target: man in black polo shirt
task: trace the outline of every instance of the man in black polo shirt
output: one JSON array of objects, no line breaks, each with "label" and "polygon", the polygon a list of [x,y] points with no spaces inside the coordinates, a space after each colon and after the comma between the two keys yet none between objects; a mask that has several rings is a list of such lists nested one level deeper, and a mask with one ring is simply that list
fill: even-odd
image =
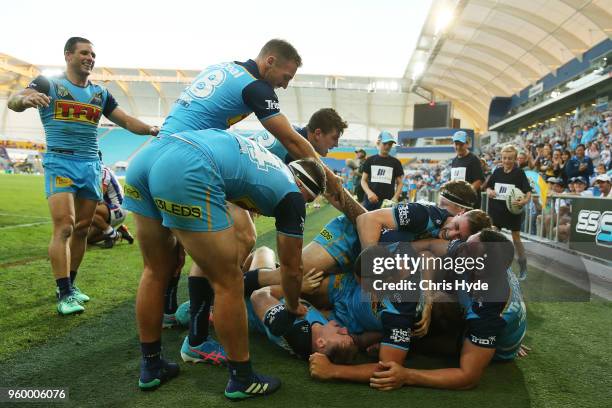
[{"label": "man in black polo shirt", "polygon": [[458,180],[464,180],[471,184],[474,189],[477,193],[478,197],[476,208],[480,208],[481,199],[480,194],[480,190],[481,186],[484,181],[484,173],[479,160],[475,155],[468,150],[467,135],[465,131],[458,131],[453,134],[452,139],[454,143],[454,147],[457,155],[452,161],[451,166],[451,181]]},{"label": "man in black polo shirt", "polygon": [[385,199],[390,199],[395,202],[398,202],[401,191],[402,184],[403,168],[400,161],[396,158],[389,155],[395,141],[392,135],[387,130],[380,133],[377,143],[379,150],[379,154],[370,157],[364,162],[361,184],[366,196],[362,204],[368,211],[379,209]]}]

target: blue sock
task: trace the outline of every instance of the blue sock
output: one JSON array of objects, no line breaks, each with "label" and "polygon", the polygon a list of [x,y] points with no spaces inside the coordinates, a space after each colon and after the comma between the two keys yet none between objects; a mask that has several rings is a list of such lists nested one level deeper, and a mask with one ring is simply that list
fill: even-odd
[{"label": "blue sock", "polygon": [[153,366],[158,365],[161,361],[161,340],[149,343],[141,343],[141,349],[143,360],[146,366]]},{"label": "blue sock", "polygon": [[190,312],[191,318],[189,334],[189,344],[192,346],[197,346],[201,344],[208,338],[209,330],[209,320],[210,308],[213,298],[213,290],[207,278],[194,276],[188,278],[188,285],[190,301]]},{"label": "blue sock", "polygon": [[244,282],[244,295],[246,299],[250,298],[251,294],[256,290],[260,288],[259,281],[258,282],[259,269],[255,269],[246,272],[243,276]]},{"label": "blue sock", "polygon": [[165,295],[164,308],[164,314],[174,314],[178,308],[177,293],[178,285],[180,278],[180,271],[177,276],[173,276],[170,280],[167,287]]},{"label": "blue sock", "polygon": [[243,362],[236,362],[228,360],[228,367],[230,374],[231,378],[245,384],[249,382],[253,376],[253,372],[250,360]]},{"label": "blue sock", "polygon": [[71,269],[70,274],[70,280],[72,285],[74,285],[74,282],[76,278],[77,274],[78,271],[74,270],[73,272]]},{"label": "blue sock", "polygon": [[71,294],[72,292],[72,288],[70,280],[70,278],[66,277],[64,278],[56,279],[56,283],[58,288],[59,288],[59,295],[60,299]]}]

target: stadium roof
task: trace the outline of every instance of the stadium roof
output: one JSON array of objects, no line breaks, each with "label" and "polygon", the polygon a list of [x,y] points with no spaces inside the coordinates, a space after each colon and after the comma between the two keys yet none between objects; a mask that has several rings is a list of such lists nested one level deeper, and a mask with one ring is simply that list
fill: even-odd
[{"label": "stadium roof", "polygon": [[[511,96],[575,57],[581,58],[582,53],[612,34],[612,0],[433,0],[416,46],[416,50],[395,46],[394,52],[412,54],[401,78],[298,74],[287,90],[278,92],[283,110],[295,123],[304,124],[316,109],[329,106],[336,108],[351,124],[347,136],[356,139],[373,139],[380,129],[396,130],[412,128],[413,104],[432,100],[452,100],[456,115],[463,119],[462,126],[473,127],[478,132],[486,129],[489,103],[493,96]],[[96,68],[92,79],[104,82],[122,106],[133,114],[143,117],[164,116],[179,93],[198,72],[190,70],[120,68]],[[0,96],[21,88],[45,68],[0,53]],[[402,38],[383,38],[379,40],[401,45]],[[240,122],[247,127],[259,125],[255,120]]]}]

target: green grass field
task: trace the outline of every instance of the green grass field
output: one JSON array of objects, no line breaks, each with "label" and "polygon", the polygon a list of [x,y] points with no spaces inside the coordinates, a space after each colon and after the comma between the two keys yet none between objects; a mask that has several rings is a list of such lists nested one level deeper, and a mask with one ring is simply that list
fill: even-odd
[{"label": "green grass field", "polygon": [[[0,175],[0,387],[69,387],[70,401],[65,404],[31,404],[27,406],[198,407],[232,406],[221,394],[227,379],[226,370],[206,365],[196,366],[181,364],[182,374],[156,392],[144,393],[137,389],[138,364],[140,355],[135,323],[134,300],[141,267],[141,260],[137,247],[122,243],[110,251],[90,247],[80,269],[78,284],[92,299],[83,315],[60,318],[55,311],[54,283],[47,258],[47,245],[51,232],[42,177]],[[580,303],[528,303],[528,332],[525,343],[534,349],[529,356],[513,363],[495,364],[489,367],[477,390],[457,392],[410,388],[385,393],[376,391],[363,384],[321,383],[309,378],[307,365],[286,355],[258,335],[251,335],[251,358],[259,371],[280,376],[283,381],[282,389],[271,397],[246,401],[241,404],[252,407],[385,407],[398,406],[427,408],[432,407],[602,407],[611,405],[612,303],[599,300]],[[524,289],[528,300],[531,287],[549,287],[559,291],[576,291],[572,287],[532,268]],[[306,241],[310,240],[337,211],[327,206],[308,215]],[[163,342],[166,357],[180,361],[179,348],[187,330],[164,331]],[[406,364],[413,367],[434,368],[458,363],[444,359],[411,355]],[[258,218],[257,223],[259,236],[258,245],[274,246],[275,234],[270,219]],[[186,277],[184,273],[179,300],[186,300]]]}]

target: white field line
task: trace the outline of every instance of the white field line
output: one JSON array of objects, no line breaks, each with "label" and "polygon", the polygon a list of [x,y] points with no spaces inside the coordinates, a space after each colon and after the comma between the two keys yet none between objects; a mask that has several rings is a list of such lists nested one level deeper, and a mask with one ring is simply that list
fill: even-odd
[{"label": "white field line", "polygon": [[29,227],[47,224],[51,224],[51,221],[42,221],[44,222],[39,222],[23,224],[12,225],[8,226],[0,227],[0,230],[12,229]]},{"label": "white field line", "polygon": [[23,218],[40,219],[49,220],[49,217],[37,216],[29,215],[25,215],[10,213],[0,213],[0,216],[15,217],[19,218]]}]

